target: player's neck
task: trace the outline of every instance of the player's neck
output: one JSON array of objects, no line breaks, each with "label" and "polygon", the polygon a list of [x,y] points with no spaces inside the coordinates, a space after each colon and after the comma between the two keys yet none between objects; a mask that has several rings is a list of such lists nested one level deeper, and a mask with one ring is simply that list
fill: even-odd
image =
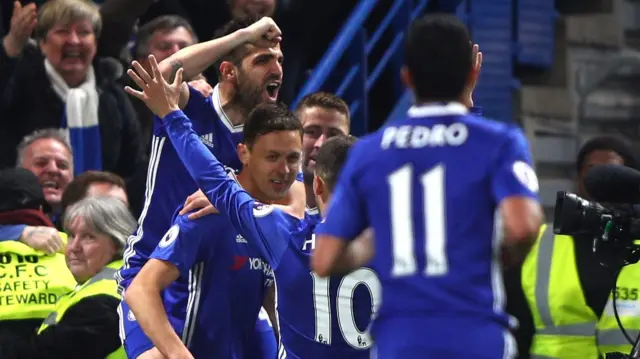
[{"label": "player's neck", "polygon": [[324,213],[325,213],[326,204],[322,202],[318,202],[316,206],[318,210],[321,217],[322,218],[324,219],[325,217]]},{"label": "player's neck", "polygon": [[306,200],[306,204],[308,208],[316,208],[317,206],[315,195],[312,185],[306,185],[305,183]]},{"label": "player's neck", "polygon": [[442,106],[443,104],[454,103],[460,103],[460,100],[446,99],[428,99],[420,100],[422,99],[418,99],[414,102],[416,107],[427,106]]},{"label": "player's neck", "polygon": [[236,177],[238,182],[247,193],[260,202],[269,204],[274,201],[270,200],[260,191],[258,189],[250,178],[247,172],[243,170]]},{"label": "player's neck", "polygon": [[222,109],[233,125],[236,126],[244,124],[248,116],[249,111],[245,109],[239,101],[234,101],[235,95],[235,91],[230,84],[220,82],[219,85],[220,106],[221,104]]}]

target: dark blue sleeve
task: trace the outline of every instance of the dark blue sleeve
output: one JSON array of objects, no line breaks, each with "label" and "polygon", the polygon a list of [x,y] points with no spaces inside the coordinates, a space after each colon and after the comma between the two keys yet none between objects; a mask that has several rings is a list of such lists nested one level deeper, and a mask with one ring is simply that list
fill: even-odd
[{"label": "dark blue sleeve", "polygon": [[20,237],[27,226],[25,225],[0,225],[0,242],[5,241],[17,241]]},{"label": "dark blue sleeve", "polygon": [[222,165],[200,140],[198,136],[192,129],[191,123],[182,111],[174,111],[165,117],[163,121],[169,137],[177,153],[193,179],[204,192],[210,201],[218,211],[229,219],[236,230],[244,237],[252,241],[259,249],[261,254],[275,270],[278,265],[281,257],[287,247],[294,218],[271,206],[257,202],[233,180],[228,177]]},{"label": "dark blue sleeve", "polygon": [[[186,218],[186,216],[179,216],[174,221],[171,227],[162,238],[155,249],[150,258],[153,258],[169,262],[178,268],[181,276],[188,276],[189,272],[197,261],[198,255],[204,248],[204,246],[215,246],[216,240],[208,241],[209,243],[203,243],[207,236],[203,235],[202,228],[197,228],[205,221],[212,220],[209,216],[203,217],[193,221]],[[213,248],[206,248],[211,251],[216,250]]]},{"label": "dark blue sleeve", "polygon": [[341,172],[329,206],[327,212],[326,219],[316,227],[315,233],[328,235],[347,240],[352,240],[369,226],[364,198],[360,192],[356,184],[356,171],[360,162],[358,159],[364,148],[365,140],[359,140],[349,152],[348,158]]},{"label": "dark blue sleeve", "polygon": [[538,179],[532,167],[532,162],[528,144],[526,138],[520,129],[512,128],[509,131],[505,140],[499,149],[494,159],[493,168],[491,174],[493,196],[497,204],[508,197],[517,196],[523,196],[538,199]]},{"label": "dark blue sleeve", "polygon": [[483,111],[482,107],[478,106],[474,106],[469,109],[469,111],[470,113],[477,116],[481,116],[483,115]]}]

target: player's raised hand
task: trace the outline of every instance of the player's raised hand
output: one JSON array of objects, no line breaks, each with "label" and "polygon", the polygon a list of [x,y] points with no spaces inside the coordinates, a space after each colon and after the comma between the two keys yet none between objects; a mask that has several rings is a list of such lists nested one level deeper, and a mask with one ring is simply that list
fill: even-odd
[{"label": "player's raised hand", "polygon": [[36,5],[33,3],[23,6],[19,1],[14,1],[14,6],[12,16],[10,22],[10,30],[3,41],[5,50],[10,57],[18,56],[22,51],[35,27],[37,22]]},{"label": "player's raised hand", "polygon": [[480,73],[482,64],[483,54],[479,50],[479,44],[472,44],[472,62],[471,81],[467,85],[463,97],[463,104],[470,108],[473,107],[473,92],[476,86]]},{"label": "player's raised hand", "polygon": [[186,198],[183,208],[179,214],[183,215],[192,211],[196,212],[189,214],[188,218],[191,220],[194,220],[210,214],[219,213],[215,207],[211,204],[205,194],[200,190],[199,190]]},{"label": "player's raised hand", "polygon": [[260,47],[272,47],[279,43],[282,39],[282,32],[273,19],[269,17],[264,17],[262,18],[245,29],[248,37],[247,42],[248,42]]},{"label": "player's raised hand", "polygon": [[182,78],[183,68],[178,69],[173,82],[169,83],[164,79],[159,69],[157,61],[153,55],[149,55],[149,61],[151,68],[152,76],[137,61],[133,61],[132,65],[135,70],[130,69],[126,72],[132,80],[143,90],[139,92],[128,86],[125,87],[125,91],[131,95],[143,101],[152,112],[161,118],[174,111],[179,109],[180,90],[182,82]]}]

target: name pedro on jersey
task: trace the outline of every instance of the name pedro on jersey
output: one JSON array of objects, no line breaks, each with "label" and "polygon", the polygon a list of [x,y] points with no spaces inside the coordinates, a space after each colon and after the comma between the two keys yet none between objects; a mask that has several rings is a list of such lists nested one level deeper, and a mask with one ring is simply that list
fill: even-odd
[{"label": "name pedro on jersey", "polygon": [[398,148],[416,148],[429,147],[458,146],[462,145],[468,137],[468,129],[464,123],[454,123],[449,125],[437,124],[430,127],[422,125],[413,125],[391,126],[387,127],[384,131],[380,145],[382,149],[387,149],[391,146]]}]

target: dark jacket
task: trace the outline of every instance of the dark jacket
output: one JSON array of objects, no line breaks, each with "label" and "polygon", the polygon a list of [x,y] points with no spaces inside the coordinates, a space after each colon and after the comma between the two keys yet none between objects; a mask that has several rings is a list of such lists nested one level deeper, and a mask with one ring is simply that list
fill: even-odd
[{"label": "dark jacket", "polygon": [[[47,128],[59,128],[64,114],[64,102],[56,95],[46,74],[43,55],[33,46],[27,46],[19,57],[10,58],[5,54],[4,47],[0,47],[0,166],[14,166],[16,156],[16,147],[24,136],[38,129]],[[103,169],[127,178],[133,177],[142,159],[141,134],[134,110],[126,94],[116,80],[122,73],[122,69],[117,62],[96,58],[94,68],[99,97],[99,105],[98,112],[102,146],[102,155]]]},{"label": "dark jacket", "polygon": [[39,335],[28,336],[12,335],[11,332],[3,331],[0,340],[0,358],[9,359],[103,359],[118,348],[121,344],[118,335],[105,335],[105,333],[119,333],[119,318],[117,312],[119,302],[116,298],[106,295],[96,295],[84,299],[68,309],[59,323],[46,329]]}]

